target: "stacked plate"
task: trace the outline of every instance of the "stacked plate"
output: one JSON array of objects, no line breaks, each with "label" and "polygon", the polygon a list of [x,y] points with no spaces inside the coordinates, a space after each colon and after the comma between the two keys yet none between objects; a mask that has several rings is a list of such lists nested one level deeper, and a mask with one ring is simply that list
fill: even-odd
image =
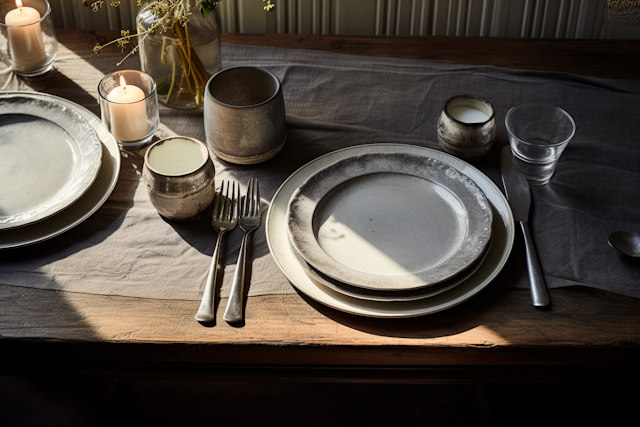
[{"label": "stacked plate", "polygon": [[87,218],[101,206],[111,193],[116,184],[120,165],[120,156],[117,143],[99,119],[89,111],[78,105],[58,97],[41,93],[19,92],[1,92],[0,97],[0,131],[2,138],[0,147],[0,249],[14,248],[46,240],[72,228]]},{"label": "stacked plate", "polygon": [[441,152],[420,147],[392,144],[374,144],[346,149],[327,154],[305,165],[285,181],[274,197],[266,223],[268,243],[276,261],[293,285],[308,296],[333,308],[356,314],[377,317],[408,317],[436,312],[460,303],[474,295],[490,283],[504,266],[513,245],[514,223],[506,199],[490,179],[462,160]]}]

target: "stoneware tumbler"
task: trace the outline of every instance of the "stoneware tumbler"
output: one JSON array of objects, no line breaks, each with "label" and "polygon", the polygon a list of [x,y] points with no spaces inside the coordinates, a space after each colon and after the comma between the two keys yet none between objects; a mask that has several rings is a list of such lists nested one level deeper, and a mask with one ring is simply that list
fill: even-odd
[{"label": "stoneware tumbler", "polygon": [[453,97],[446,101],[437,124],[438,141],[443,150],[465,160],[474,160],[482,157],[489,152],[493,145],[496,129],[494,116],[495,112],[491,103],[481,98],[471,95],[462,95]]},{"label": "stoneware tumbler", "polygon": [[150,146],[144,157],[143,176],[150,200],[160,215],[170,220],[181,222],[187,222],[192,221],[202,216],[213,200],[215,194],[214,181],[215,172],[213,163],[206,146],[201,142],[195,139],[186,137],[171,137],[157,142]]},{"label": "stoneware tumbler", "polygon": [[235,67],[220,71],[209,79],[205,92],[204,119],[207,145],[213,154],[219,158],[232,163],[241,164],[254,164],[270,159],[282,149],[286,140],[285,107],[280,80],[269,71],[254,67]]}]

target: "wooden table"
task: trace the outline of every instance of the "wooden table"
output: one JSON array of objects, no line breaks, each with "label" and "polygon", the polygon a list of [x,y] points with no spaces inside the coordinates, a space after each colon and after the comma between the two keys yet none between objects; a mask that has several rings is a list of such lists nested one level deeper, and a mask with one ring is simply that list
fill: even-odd
[{"label": "wooden table", "polygon": [[[636,381],[640,379],[640,300],[585,288],[565,288],[551,291],[554,306],[546,312],[533,308],[527,290],[512,290],[491,286],[466,303],[441,313],[413,319],[387,320],[356,317],[322,306],[301,295],[251,297],[246,306],[246,323],[241,327],[230,327],[222,318],[226,300],[218,302],[216,326],[206,328],[193,319],[199,301],[154,300],[39,290],[0,285],[0,375],[78,375],[195,378],[223,378],[334,381],[451,382],[569,381],[574,379]],[[608,41],[419,37],[372,37],[224,34],[222,43],[324,50],[350,54],[430,59],[437,61],[568,72],[601,77],[640,79],[640,41]],[[57,36],[68,39],[88,33],[61,29]],[[111,38],[115,33],[91,32],[93,38]]]}]

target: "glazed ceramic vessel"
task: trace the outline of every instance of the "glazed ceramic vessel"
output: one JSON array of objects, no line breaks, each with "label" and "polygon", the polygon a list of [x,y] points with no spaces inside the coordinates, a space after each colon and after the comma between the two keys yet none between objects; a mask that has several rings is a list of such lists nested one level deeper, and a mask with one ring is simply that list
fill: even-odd
[{"label": "glazed ceramic vessel", "polygon": [[472,95],[462,95],[450,98],[445,104],[437,124],[438,141],[443,150],[465,160],[475,160],[481,158],[491,150],[495,136],[495,110],[489,101]]},{"label": "glazed ceramic vessel", "polygon": [[151,146],[145,155],[143,171],[143,179],[147,188],[150,200],[160,215],[170,220],[182,222],[187,222],[195,220],[202,216],[213,200],[215,194],[214,181],[215,174],[214,167],[206,146],[196,139],[184,137],[172,137],[157,142]]},{"label": "glazed ceramic vessel", "polygon": [[286,139],[285,107],[280,80],[275,75],[264,69],[253,67],[236,67],[222,70],[209,80],[205,93],[204,117],[207,145],[215,156],[229,162],[239,164],[253,164],[265,161],[276,155],[284,146]]}]

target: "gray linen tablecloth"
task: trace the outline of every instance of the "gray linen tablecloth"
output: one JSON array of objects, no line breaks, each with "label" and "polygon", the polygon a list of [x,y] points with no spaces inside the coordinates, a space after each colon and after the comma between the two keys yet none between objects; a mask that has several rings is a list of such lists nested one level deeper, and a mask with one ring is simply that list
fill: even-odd
[{"label": "gray linen tablecloth", "polygon": [[[436,139],[436,122],[446,98],[460,94],[473,94],[489,100],[496,108],[497,138],[491,153],[473,164],[489,176],[501,188],[498,154],[507,141],[503,118],[510,107],[527,102],[551,103],[566,109],[577,122],[577,132],[561,159],[550,184],[532,188],[531,226],[544,274],[550,288],[574,285],[588,286],[640,298],[639,261],[619,254],[607,245],[607,235],[614,230],[640,230],[640,143],[638,133],[639,82],[596,79],[567,74],[509,70],[486,66],[454,66],[424,61],[350,56],[307,51],[234,46],[223,46],[223,66],[256,65],[274,72],[282,81],[287,113],[288,141],[283,151],[271,160],[255,166],[237,166],[214,159],[217,185],[226,178],[238,179],[245,189],[248,178],[259,178],[263,200],[268,203],[281,183],[296,169],[322,154],[348,146],[385,142],[410,144],[439,149]],[[122,168],[116,189],[104,206],[84,223],[54,239],[28,247],[0,251],[0,284],[88,293],[164,299],[200,300],[216,238],[205,217],[191,224],[173,224],[160,218],[150,203],[140,177],[143,151],[122,153]],[[5,69],[0,69],[0,90],[37,90],[67,98],[99,114],[96,88],[101,77],[117,68],[112,57],[72,51],[61,44],[55,72],[43,78],[27,81],[15,77]],[[251,238],[250,296],[296,292],[277,267],[268,249],[263,225]],[[163,107],[160,112],[161,126],[157,138],[180,134],[204,140],[202,111],[178,111]],[[528,287],[521,233],[517,228],[516,241],[508,264],[492,286]],[[221,259],[225,265],[221,295],[228,296],[242,233],[238,230],[227,235]],[[137,57],[123,66],[137,69]]]}]

